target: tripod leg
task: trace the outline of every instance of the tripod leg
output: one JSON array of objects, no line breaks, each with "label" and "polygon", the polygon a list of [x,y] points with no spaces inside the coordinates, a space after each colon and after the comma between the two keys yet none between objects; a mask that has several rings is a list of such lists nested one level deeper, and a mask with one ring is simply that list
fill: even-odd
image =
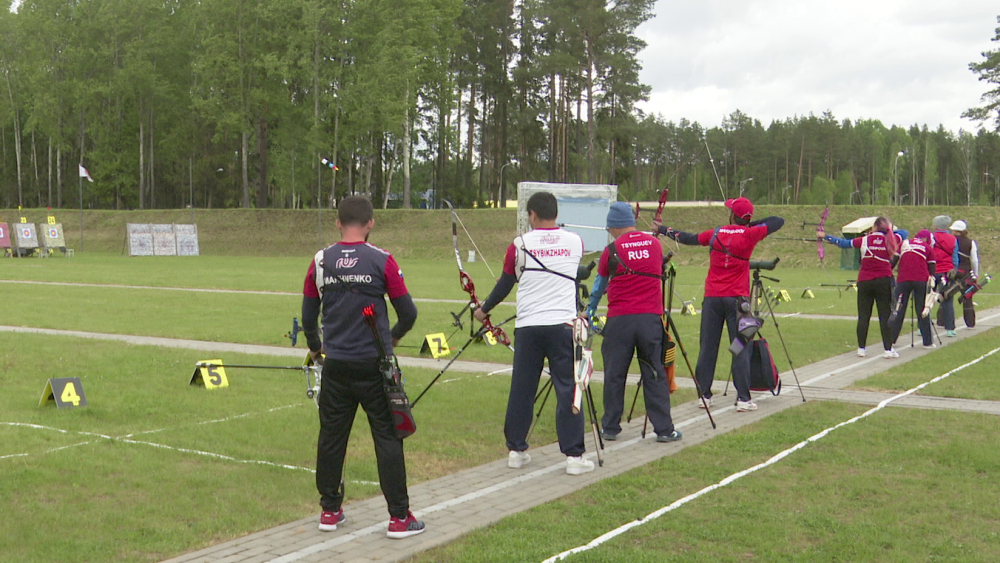
[{"label": "tripod leg", "polygon": [[[784,351],[789,362],[790,368],[792,372],[801,396],[802,402],[806,401],[804,394],[798,379],[791,358],[784,340],[779,328],[779,326],[773,311],[770,298],[764,292],[763,299],[767,307],[773,324],[778,335]],[[754,284],[760,284],[762,289],[762,283],[757,279]]]},{"label": "tripod leg", "polygon": [[673,320],[672,316],[668,315],[667,318],[669,327],[673,333],[677,346],[681,351],[683,357],[695,384],[696,390],[712,426],[714,430],[717,427],[711,414],[711,410],[703,394],[694,371],[690,363],[686,350],[683,345],[679,336],[679,333]]},{"label": "tripod leg", "polygon": [[641,375],[640,380],[637,386],[636,390],[630,410],[627,418],[627,422],[631,421],[635,406],[636,406],[637,399],[642,386]]},{"label": "tripod leg", "polygon": [[598,461],[599,466],[603,467],[603,454],[604,448],[603,439],[601,438],[599,424],[592,394],[590,386],[588,386],[585,394],[585,398],[590,416],[592,434],[595,442]]},{"label": "tripod leg", "polygon": [[538,421],[553,387],[551,376],[543,386],[536,396],[535,401],[537,403],[539,397],[542,397],[542,401],[537,411],[526,438],[526,440],[530,437]]}]

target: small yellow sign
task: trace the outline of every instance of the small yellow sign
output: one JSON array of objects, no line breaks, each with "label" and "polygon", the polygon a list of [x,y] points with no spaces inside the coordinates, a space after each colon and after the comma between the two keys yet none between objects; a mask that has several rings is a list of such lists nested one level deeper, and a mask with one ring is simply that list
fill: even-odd
[{"label": "small yellow sign", "polygon": [[207,389],[213,389],[227,387],[229,386],[228,379],[221,359],[213,359],[209,360],[203,360],[196,363],[196,368],[189,383],[191,385],[198,385],[203,386]]},{"label": "small yellow sign", "polygon": [[812,292],[811,288],[807,287],[803,292],[801,296],[801,298],[806,299],[814,299],[815,297],[814,293]]},{"label": "small yellow sign", "polygon": [[21,217],[20,218],[20,223],[24,224],[28,223],[27,218],[23,216]]},{"label": "small yellow sign", "polygon": [[54,225],[56,224],[56,220],[55,216],[51,216],[51,215],[47,217],[47,223],[50,225]]},{"label": "small yellow sign", "polygon": [[779,291],[777,299],[779,301],[790,302],[791,300],[790,295],[787,290],[783,289]]},{"label": "small yellow sign", "polygon": [[420,350],[421,355],[428,353],[435,359],[450,355],[451,351],[444,333],[426,334]]},{"label": "small yellow sign", "polygon": [[496,345],[498,341],[492,332],[487,332],[483,335],[483,339],[488,345],[492,346]]},{"label": "small yellow sign", "polygon": [[58,408],[71,408],[83,406],[87,406],[87,401],[80,378],[76,377],[70,378],[51,378],[46,382],[39,405],[39,407],[43,406],[50,401],[54,402]]}]

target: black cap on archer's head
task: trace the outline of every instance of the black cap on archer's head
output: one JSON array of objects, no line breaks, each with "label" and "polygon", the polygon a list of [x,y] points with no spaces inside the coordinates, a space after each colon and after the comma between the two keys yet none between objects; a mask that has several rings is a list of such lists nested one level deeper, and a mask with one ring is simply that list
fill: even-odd
[{"label": "black cap on archer's head", "polygon": [[738,217],[745,219],[749,219],[752,217],[754,209],[752,203],[747,198],[739,197],[740,198],[730,199],[725,202],[725,206],[731,210]]}]

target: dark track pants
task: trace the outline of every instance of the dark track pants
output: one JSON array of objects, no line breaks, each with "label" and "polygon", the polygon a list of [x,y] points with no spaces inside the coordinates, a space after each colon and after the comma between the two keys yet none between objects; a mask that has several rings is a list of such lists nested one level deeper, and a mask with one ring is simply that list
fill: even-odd
[{"label": "dark track pants", "polygon": [[[703,299],[700,338],[700,348],[696,371],[699,388],[707,399],[712,397],[711,387],[714,380],[715,371],[724,323],[728,331],[727,349],[737,333],[737,297],[707,297]],[[741,353],[733,357],[731,367],[734,385],[737,389],[738,401],[750,401],[749,384],[752,347],[747,345]]]},{"label": "dark track pants", "polygon": [[917,322],[923,343],[926,347],[933,343],[930,316],[920,317],[923,309],[926,296],[927,283],[922,281],[897,282],[895,289],[894,309],[896,313],[895,321],[891,323],[893,345],[897,341],[907,314],[908,302],[912,294]]},{"label": "dark track pants", "polygon": [[866,344],[873,305],[877,307],[880,329],[884,350],[890,350],[894,341],[892,332],[889,326],[888,319],[891,313],[894,279],[890,276],[857,282],[858,294],[857,300],[858,308],[857,339],[859,348],[865,348]]},{"label": "dark track pants", "polygon": [[534,400],[545,359],[547,358],[556,397],[556,428],[561,452],[568,456],[580,456],[585,452],[584,437],[584,413],[572,414],[572,401],[575,388],[574,371],[574,348],[572,327],[566,323],[557,325],[520,327],[515,329],[515,347],[512,377],[504,429],[507,448],[514,451],[523,451],[529,448],[527,440],[533,417]]},{"label": "dark track pants", "polygon": [[[955,330],[956,326],[955,321],[954,295],[950,296],[940,302],[937,316],[938,326],[943,326],[947,330]],[[949,281],[946,273],[935,274],[936,280],[939,288],[944,288]]]},{"label": "dark track pants", "polygon": [[634,314],[607,318],[602,347],[604,367],[604,414],[601,427],[610,434],[620,433],[625,397],[627,372],[635,352],[639,359],[642,391],[647,413],[657,435],[670,435],[674,429],[670,413],[670,392],[662,362],[663,328],[661,316],[653,314]]},{"label": "dark track pants", "polygon": [[339,511],[344,495],[339,491],[348,441],[358,406],[362,407],[367,415],[375,448],[380,483],[391,517],[406,518],[409,508],[403,442],[396,434],[382,379],[375,360],[354,362],[335,360],[327,357],[323,370],[319,401],[320,432],[318,442],[316,482],[321,498],[320,503],[324,510]]}]

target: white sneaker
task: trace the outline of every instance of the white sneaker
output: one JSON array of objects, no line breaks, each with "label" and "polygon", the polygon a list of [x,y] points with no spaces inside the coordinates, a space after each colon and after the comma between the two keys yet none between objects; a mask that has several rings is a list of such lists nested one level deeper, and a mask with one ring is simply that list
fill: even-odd
[{"label": "white sneaker", "polygon": [[531,456],[525,451],[510,451],[508,459],[508,467],[517,469],[527,464],[531,461]]},{"label": "white sneaker", "polygon": [[866,357],[867,353],[865,348],[858,348],[857,351],[857,356],[860,357]]},{"label": "white sneaker", "polygon": [[885,359],[889,359],[898,358],[899,356],[898,351],[897,353],[894,349],[885,350],[883,356]]},{"label": "white sneaker", "polygon": [[698,408],[704,409],[707,407],[712,407],[713,403],[712,398],[705,398],[703,403],[701,400],[698,400]]},{"label": "white sneaker", "polygon": [[567,461],[566,472],[570,475],[580,475],[594,470],[595,466],[593,462],[585,459],[581,456],[567,456]]},{"label": "white sneaker", "polygon": [[936,344],[932,343],[930,344],[924,344],[923,347],[925,349],[933,349],[937,347]]},{"label": "white sneaker", "polygon": [[742,412],[753,411],[757,410],[757,404],[751,401],[737,401],[736,406],[736,412]]}]

